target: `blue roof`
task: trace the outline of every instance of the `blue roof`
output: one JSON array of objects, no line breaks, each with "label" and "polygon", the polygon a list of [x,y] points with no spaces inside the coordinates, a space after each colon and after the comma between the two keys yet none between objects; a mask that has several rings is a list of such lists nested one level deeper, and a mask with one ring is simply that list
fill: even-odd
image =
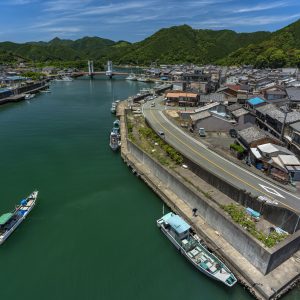
[{"label": "blue roof", "polygon": [[163,217],[164,221],[166,221],[172,228],[175,231],[179,234],[180,234],[186,231],[190,228],[189,224],[186,223],[182,218],[175,214],[171,212],[169,213]]},{"label": "blue roof", "polygon": [[252,98],[246,101],[248,102],[248,103],[254,106],[262,103],[266,103],[264,102],[266,101],[258,97],[254,97],[256,98]]}]

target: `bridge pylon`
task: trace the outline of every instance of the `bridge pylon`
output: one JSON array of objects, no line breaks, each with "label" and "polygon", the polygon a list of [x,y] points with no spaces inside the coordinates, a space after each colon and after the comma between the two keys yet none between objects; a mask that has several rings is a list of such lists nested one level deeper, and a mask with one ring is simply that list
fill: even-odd
[{"label": "bridge pylon", "polygon": [[89,59],[88,64],[88,73],[91,78],[93,78],[94,72],[94,65],[93,61],[90,61]]},{"label": "bridge pylon", "polygon": [[107,76],[111,79],[113,75],[113,66],[112,61],[107,61],[107,69],[105,73],[106,75]]}]

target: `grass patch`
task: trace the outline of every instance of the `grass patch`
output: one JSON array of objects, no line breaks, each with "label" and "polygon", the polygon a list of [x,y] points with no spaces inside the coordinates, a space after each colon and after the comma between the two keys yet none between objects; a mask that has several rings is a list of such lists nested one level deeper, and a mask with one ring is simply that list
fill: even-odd
[{"label": "grass patch", "polygon": [[151,156],[158,160],[162,165],[172,167],[183,163],[183,156],[179,153],[172,147],[169,145],[148,126],[142,116],[135,116],[129,113],[126,116],[127,123],[128,137],[131,141],[135,143]]},{"label": "grass patch", "polygon": [[247,213],[246,213],[244,208],[234,204],[228,204],[230,205],[225,205],[221,206],[231,217],[235,222],[239,224],[245,229],[253,236],[263,243],[266,246],[270,248],[286,238],[287,235],[283,234],[280,234],[275,231],[272,232],[268,235],[267,235],[261,231],[256,228],[256,224]]}]

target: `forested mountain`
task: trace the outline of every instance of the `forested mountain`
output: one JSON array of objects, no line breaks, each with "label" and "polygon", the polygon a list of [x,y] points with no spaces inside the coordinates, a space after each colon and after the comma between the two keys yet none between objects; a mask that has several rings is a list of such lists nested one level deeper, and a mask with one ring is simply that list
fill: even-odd
[{"label": "forested mountain", "polygon": [[0,63],[22,59],[37,62],[82,62],[88,59],[92,59],[98,63],[102,63],[109,59],[113,60],[115,64],[142,64],[147,65],[152,62],[163,63],[194,63],[199,64],[216,63],[229,65],[236,64],[252,64],[258,67],[275,67],[300,65],[300,20],[274,33],[267,32],[239,33],[229,30],[207,30],[193,29],[187,25],[178,26],[162,29],[141,42],[131,43],[124,41],[115,42],[111,40],[95,37],[85,37],[74,41],[56,38],[48,42],[30,42],[22,44],[7,42],[0,43]]},{"label": "forested mountain", "polygon": [[153,35],[140,42],[129,45],[125,48],[122,56],[115,56],[114,60],[124,63],[139,63],[148,64],[154,61],[161,63],[174,63],[191,62],[201,64],[213,62],[227,55],[238,48],[246,46],[254,42],[261,42],[270,36],[270,32],[238,33],[228,30],[212,31],[214,30],[196,30],[187,25],[183,25],[160,30]]},{"label": "forested mountain", "polygon": [[260,43],[256,42],[251,44],[246,47],[238,49],[225,58],[220,60],[219,63],[229,65],[251,64],[259,68],[268,67],[276,68],[286,66],[296,66],[300,67],[300,19],[298,21],[287,26],[282,29],[272,33],[268,39]]}]

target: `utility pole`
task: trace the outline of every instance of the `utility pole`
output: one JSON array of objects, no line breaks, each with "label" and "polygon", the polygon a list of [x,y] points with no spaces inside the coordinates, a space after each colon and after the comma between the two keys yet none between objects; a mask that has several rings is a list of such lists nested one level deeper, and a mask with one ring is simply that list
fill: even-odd
[{"label": "utility pole", "polygon": [[287,116],[290,109],[290,104],[291,96],[288,96],[288,101],[285,106],[285,113],[283,122],[281,130],[281,136],[280,136],[282,141],[283,141],[284,133],[284,131],[286,123]]}]

